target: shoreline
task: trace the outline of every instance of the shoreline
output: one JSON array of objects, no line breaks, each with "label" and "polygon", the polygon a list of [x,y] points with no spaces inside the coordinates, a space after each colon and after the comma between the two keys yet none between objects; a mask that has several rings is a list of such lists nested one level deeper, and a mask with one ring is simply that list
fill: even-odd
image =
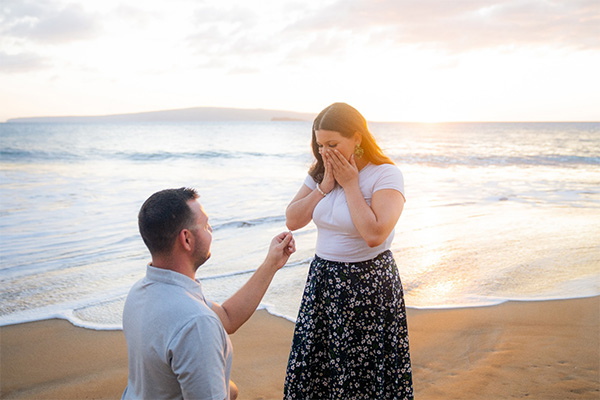
[{"label": "shoreline", "polygon": [[[423,309],[407,308],[415,397],[422,399],[460,399],[464,398],[595,399],[600,398],[600,296],[573,299],[536,301],[511,301],[491,306],[461,308]],[[74,326],[66,320],[52,319],[0,327],[0,397],[4,399],[119,399],[127,381],[127,357],[125,340],[121,330],[93,330]],[[235,350],[231,378],[238,385],[241,399],[281,399],[286,366],[294,325],[287,319],[259,310],[231,338]]]},{"label": "shoreline", "polygon": [[[470,304],[446,306],[428,306],[424,307],[410,306],[406,306],[407,312],[447,311],[455,310],[487,308],[494,307],[509,303],[531,303],[576,300],[600,297],[600,293],[596,295],[587,295],[579,297],[541,299],[518,299],[500,300],[497,302],[482,304]],[[59,312],[47,317],[31,318],[25,320],[5,323],[0,323],[0,328],[12,326],[56,320],[64,320],[74,327],[92,331],[107,332],[122,331],[122,326],[114,324],[110,325],[104,324],[93,325],[88,322],[83,321],[70,317],[71,312]],[[256,311],[264,312],[273,317],[282,319],[290,323],[295,324],[294,320],[287,316],[270,310],[269,306],[259,307]]]}]

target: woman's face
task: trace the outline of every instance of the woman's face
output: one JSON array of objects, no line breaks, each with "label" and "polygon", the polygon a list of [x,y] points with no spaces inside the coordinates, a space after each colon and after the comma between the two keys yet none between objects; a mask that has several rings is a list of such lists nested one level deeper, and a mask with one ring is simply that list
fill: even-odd
[{"label": "woman's face", "polygon": [[343,137],[341,133],[336,131],[324,130],[317,130],[315,133],[316,141],[319,148],[319,152],[323,157],[324,151],[329,151],[338,150],[348,161],[354,152],[356,144],[360,144],[360,135],[357,134],[350,138]]}]

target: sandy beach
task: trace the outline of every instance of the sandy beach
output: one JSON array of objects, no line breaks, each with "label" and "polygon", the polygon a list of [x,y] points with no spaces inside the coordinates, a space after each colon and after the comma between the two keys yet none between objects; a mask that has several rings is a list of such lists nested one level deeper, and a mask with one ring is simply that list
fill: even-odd
[{"label": "sandy beach", "polygon": [[[600,297],[579,299],[535,302],[511,302],[491,307],[442,310],[409,310],[409,329],[415,394],[417,399],[600,399]],[[127,361],[125,340],[121,331],[96,331],[75,327],[62,319],[0,327],[0,378],[2,399],[118,399],[126,385]],[[288,352],[293,332],[293,323],[258,310],[247,324],[231,337],[235,351],[232,378],[238,385],[241,399],[281,399]]]}]

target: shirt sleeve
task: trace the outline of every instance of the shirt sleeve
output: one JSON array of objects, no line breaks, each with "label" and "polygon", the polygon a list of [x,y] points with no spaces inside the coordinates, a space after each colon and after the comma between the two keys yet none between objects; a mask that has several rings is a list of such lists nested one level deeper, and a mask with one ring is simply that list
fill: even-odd
[{"label": "shirt sleeve", "polygon": [[304,184],[312,190],[314,190],[316,187],[316,183],[312,177],[313,176],[307,175],[304,181]]},{"label": "shirt sleeve", "polygon": [[373,191],[374,192],[385,189],[391,189],[399,191],[403,196],[406,199],[404,188],[404,182],[403,175],[399,168],[394,165],[390,164],[384,164],[381,173],[377,179],[374,186]]},{"label": "shirt sleeve", "polygon": [[169,347],[171,367],[177,377],[184,399],[217,399],[222,400],[228,398],[228,379],[226,375],[226,364],[227,360],[226,347],[226,334],[219,321],[209,316],[202,316],[194,319],[184,326],[171,343]]}]

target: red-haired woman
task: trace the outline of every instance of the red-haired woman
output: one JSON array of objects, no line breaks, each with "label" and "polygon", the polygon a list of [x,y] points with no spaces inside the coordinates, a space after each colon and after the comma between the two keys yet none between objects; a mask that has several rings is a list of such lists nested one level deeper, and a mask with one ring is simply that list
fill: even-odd
[{"label": "red-haired woman", "polygon": [[369,131],[364,117],[354,108],[344,103],[334,103],[322,111],[315,119],[312,131],[312,149],[315,159],[301,188],[286,209],[286,223],[290,230],[300,229],[313,220],[318,231],[314,260],[311,264],[297,320],[285,381],[284,398],[292,399],[413,399],[412,374],[402,285],[390,247],[397,222],[402,212],[405,200],[402,173],[382,151]]}]

